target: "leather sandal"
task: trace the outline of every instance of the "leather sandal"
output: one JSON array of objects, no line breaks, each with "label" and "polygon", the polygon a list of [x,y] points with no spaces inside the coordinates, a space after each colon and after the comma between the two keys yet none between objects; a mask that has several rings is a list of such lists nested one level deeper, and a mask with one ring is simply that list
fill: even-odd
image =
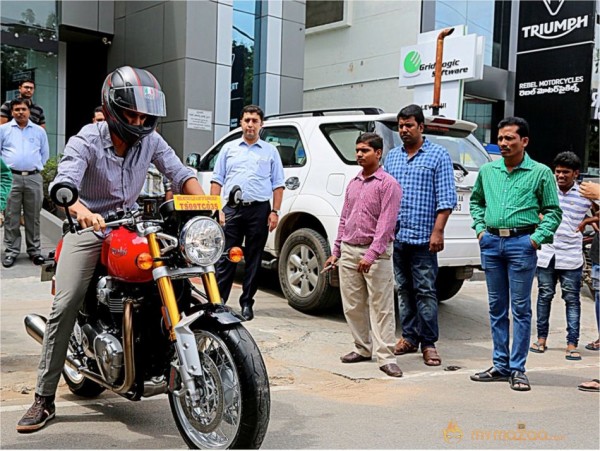
[{"label": "leather sandal", "polygon": [[508,375],[504,375],[498,371],[495,367],[491,367],[484,371],[476,373],[470,376],[470,380],[478,382],[491,382],[504,381],[508,381],[509,377]]},{"label": "leather sandal", "polygon": [[441,365],[442,360],[437,351],[435,347],[427,347],[422,351],[423,353],[423,358],[425,365],[430,366],[437,366]]},{"label": "leather sandal", "polygon": [[510,387],[512,390],[519,391],[527,391],[531,390],[531,386],[527,377],[524,372],[518,371],[514,371],[511,375],[509,379]]},{"label": "leather sandal", "polygon": [[401,338],[396,345],[394,349],[394,354],[397,355],[401,355],[409,353],[414,353],[418,351],[418,346],[414,345],[404,338]]}]

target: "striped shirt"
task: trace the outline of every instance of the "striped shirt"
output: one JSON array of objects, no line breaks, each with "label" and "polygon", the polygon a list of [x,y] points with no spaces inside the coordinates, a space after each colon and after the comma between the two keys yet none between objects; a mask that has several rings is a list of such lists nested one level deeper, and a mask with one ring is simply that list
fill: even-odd
[{"label": "striped shirt", "polygon": [[554,235],[554,240],[552,244],[548,244],[538,251],[538,267],[547,268],[552,258],[555,257],[554,269],[572,270],[580,268],[583,264],[583,258],[582,245],[583,235],[577,229],[585,217],[587,212],[592,205],[593,202],[581,196],[578,191],[579,186],[576,182],[571,189],[564,193],[558,188],[557,191],[561,209],[563,213],[562,220]]},{"label": "striped shirt", "polygon": [[42,170],[49,157],[49,146],[46,131],[41,127],[35,124],[30,119],[24,128],[20,127],[14,119],[9,122],[0,126],[0,156],[11,170],[24,171]]},{"label": "striped shirt", "polygon": [[[29,106],[30,110],[30,120],[35,124],[41,126],[45,124],[45,119],[44,112],[41,106],[38,105],[31,102]],[[10,106],[11,101],[7,101],[0,108],[0,116],[8,119],[9,121],[13,119],[12,116]]]},{"label": "striped shirt", "polygon": [[101,122],[84,126],[78,134],[69,139],[58,167],[58,173],[52,184],[67,181],[73,183],[79,190],[79,201],[91,211],[103,215],[112,210],[129,210],[137,208],[136,200],[142,190],[150,164],[154,163],[158,170],[172,180],[174,192],[182,192],[182,187],[186,180],[196,176],[195,171],[183,165],[174,151],[156,131],[145,137],[122,157],[115,154],[107,122]]},{"label": "striped shirt", "polygon": [[[481,167],[472,192],[470,203],[470,210],[473,220],[472,227],[475,231],[477,236],[487,227],[498,228],[510,228],[537,225],[535,232],[531,235],[531,239],[539,245],[552,242],[553,236],[561,221],[562,214],[559,203],[554,175],[548,167],[533,160],[525,153],[522,163],[511,172],[507,171],[503,158],[486,164]],[[539,214],[543,214],[543,218],[540,222]]]},{"label": "striped shirt", "polygon": [[340,218],[337,237],[334,243],[333,255],[339,258],[341,254],[340,248],[342,242],[353,245],[370,246],[363,257],[366,262],[373,263],[385,251],[388,244],[394,240],[394,232],[402,191],[398,182],[380,167],[375,173],[365,179],[362,171],[354,178],[350,182],[346,190],[344,203]]},{"label": "striped shirt", "polygon": [[437,214],[441,210],[452,210],[457,204],[457,199],[452,161],[446,149],[425,139],[422,146],[414,156],[409,158],[404,146],[394,148],[387,154],[384,165],[385,170],[397,180],[401,186],[403,191],[402,202],[398,216],[399,230],[395,238],[400,242],[421,245],[429,242]]}]

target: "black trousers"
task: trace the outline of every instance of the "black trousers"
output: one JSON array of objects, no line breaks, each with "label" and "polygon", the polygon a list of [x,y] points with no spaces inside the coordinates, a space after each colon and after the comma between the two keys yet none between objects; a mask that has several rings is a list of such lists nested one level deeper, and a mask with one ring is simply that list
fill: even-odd
[{"label": "black trousers", "polygon": [[[252,306],[254,302],[254,296],[258,290],[257,274],[261,264],[262,254],[268,235],[268,219],[271,209],[270,202],[266,201],[248,206],[241,206],[234,208],[225,205],[223,209],[226,219],[224,230],[225,234],[225,250],[235,246],[241,246],[245,239],[244,253],[245,267],[243,282],[243,291],[239,301],[242,307],[247,305]],[[216,265],[216,275],[220,293],[223,300],[227,303],[235,276],[236,264],[222,257]]]}]

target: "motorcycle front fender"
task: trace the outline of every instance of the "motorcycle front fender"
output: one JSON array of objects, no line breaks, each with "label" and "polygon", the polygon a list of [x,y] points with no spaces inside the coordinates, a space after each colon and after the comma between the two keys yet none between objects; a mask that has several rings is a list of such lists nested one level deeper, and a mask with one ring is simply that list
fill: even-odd
[{"label": "motorcycle front fender", "polygon": [[201,364],[196,343],[193,329],[200,328],[216,324],[223,326],[244,322],[244,318],[226,306],[221,304],[212,304],[208,303],[194,307],[189,314],[183,314],[181,320],[175,325],[174,330],[177,339],[176,344],[178,350],[178,354],[181,360],[181,364],[190,375],[197,376],[201,375]]}]

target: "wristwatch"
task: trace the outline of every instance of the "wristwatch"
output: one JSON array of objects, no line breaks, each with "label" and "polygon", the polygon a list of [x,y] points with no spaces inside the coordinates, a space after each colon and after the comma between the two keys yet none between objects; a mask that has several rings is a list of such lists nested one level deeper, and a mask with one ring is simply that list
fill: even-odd
[{"label": "wristwatch", "polygon": [[271,213],[275,213],[278,216],[280,216],[280,212],[282,211],[273,209],[272,208]]}]

